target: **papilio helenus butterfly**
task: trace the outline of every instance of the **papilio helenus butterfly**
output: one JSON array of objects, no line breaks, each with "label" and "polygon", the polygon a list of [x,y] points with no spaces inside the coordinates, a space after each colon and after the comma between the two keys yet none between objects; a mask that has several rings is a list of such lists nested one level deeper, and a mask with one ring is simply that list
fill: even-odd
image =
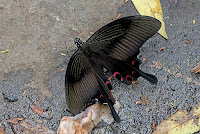
[{"label": "papilio helenus butterfly", "polygon": [[137,56],[139,53],[139,49],[143,44],[146,40],[153,36],[160,29],[161,23],[156,19],[151,17],[145,16],[129,16],[114,21],[104,26],[93,34],[86,42],[82,42],[80,39],[76,38],[74,43],[77,45],[78,49],[72,56],[69,62],[66,73],[65,80],[66,92],[66,96],[68,104],[70,111],[74,114],[78,114],[90,100],[98,99],[99,102],[108,104],[111,110],[112,115],[116,122],[120,122],[120,118],[113,107],[115,100],[111,93],[112,87],[105,75],[103,69],[107,69],[108,72],[112,73],[114,77],[127,84],[131,84],[132,82],[137,80],[137,78],[141,76],[149,81],[154,84],[158,83],[157,82],[157,78],[153,75],[142,72],[139,68],[139,66],[141,63]]}]

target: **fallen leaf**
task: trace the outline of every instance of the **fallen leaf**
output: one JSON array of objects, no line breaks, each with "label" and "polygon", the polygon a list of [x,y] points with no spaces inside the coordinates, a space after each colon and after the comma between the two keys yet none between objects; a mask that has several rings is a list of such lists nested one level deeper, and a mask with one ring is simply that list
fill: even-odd
[{"label": "fallen leaf", "polygon": [[195,24],[195,19],[193,19],[193,24]]},{"label": "fallen leaf", "polygon": [[182,74],[181,73],[177,73],[176,75],[178,78],[182,77]]},{"label": "fallen leaf", "polygon": [[112,76],[111,76],[107,79],[110,80],[112,79]]},{"label": "fallen leaf", "polygon": [[119,15],[115,18],[118,19],[120,19],[118,18],[122,15],[121,14],[117,14]]},{"label": "fallen leaf", "polygon": [[143,58],[142,61],[144,63],[148,62],[147,61],[147,58]]},{"label": "fallen leaf", "polygon": [[66,56],[66,54],[62,53],[61,54],[61,55]]},{"label": "fallen leaf", "polygon": [[152,124],[152,129],[154,130],[156,126],[154,125],[156,124]]},{"label": "fallen leaf", "polygon": [[156,65],[151,65],[151,67],[156,67]]},{"label": "fallen leaf", "polygon": [[7,121],[12,123],[16,125],[16,123],[17,125],[19,120],[16,118],[12,118],[14,119],[8,119]]},{"label": "fallen leaf", "polygon": [[162,68],[166,70],[168,73],[172,75],[173,73],[171,69],[166,65],[159,61],[152,61],[155,66],[156,67],[160,69]]},{"label": "fallen leaf", "polygon": [[49,114],[45,111],[43,107],[36,106],[32,105],[30,105],[30,106],[34,112],[35,112],[40,116],[45,118],[50,119],[50,118]]},{"label": "fallen leaf", "polygon": [[178,66],[177,64],[178,69],[182,69]]},{"label": "fallen leaf", "polygon": [[23,130],[27,133],[42,134],[52,134],[56,133],[52,130],[43,126],[41,123],[29,120],[23,120],[19,122],[20,125],[26,129]]},{"label": "fallen leaf", "polygon": [[197,66],[192,69],[191,68],[191,72],[198,73],[200,73],[200,64],[197,65]]},{"label": "fallen leaf", "polygon": [[142,95],[141,98],[143,105],[146,106],[147,105],[148,107],[149,104],[148,95]]},{"label": "fallen leaf", "polygon": [[161,49],[160,47],[160,51],[164,51],[162,50],[166,49],[166,47],[162,47]]},{"label": "fallen leaf", "polygon": [[6,134],[5,129],[5,128],[1,123],[0,125],[0,134]]},{"label": "fallen leaf", "polygon": [[157,32],[160,34],[166,39],[168,39],[168,37],[166,33],[164,20],[163,17],[162,8],[159,0],[132,0],[133,3],[140,14],[143,15],[151,16],[155,18],[156,18],[161,21],[162,25],[159,31]]},{"label": "fallen leaf", "polygon": [[60,69],[60,71],[63,71],[65,69]]},{"label": "fallen leaf", "polygon": [[193,108],[189,114],[186,110],[180,110],[178,111],[166,120],[165,120],[158,125],[153,133],[154,134],[186,134],[198,132],[200,129],[200,120],[199,116],[200,112],[200,102],[197,107],[198,108],[194,107]]},{"label": "fallen leaf", "polygon": [[190,40],[185,41],[186,44],[189,44],[190,42]]},{"label": "fallen leaf", "polygon": [[143,103],[141,101],[137,101],[136,104],[137,105],[139,105]]},{"label": "fallen leaf", "polygon": [[23,93],[23,97],[25,95],[26,91],[26,89]]},{"label": "fallen leaf", "polygon": [[8,53],[8,49],[4,50],[6,51],[1,51],[1,53]]}]

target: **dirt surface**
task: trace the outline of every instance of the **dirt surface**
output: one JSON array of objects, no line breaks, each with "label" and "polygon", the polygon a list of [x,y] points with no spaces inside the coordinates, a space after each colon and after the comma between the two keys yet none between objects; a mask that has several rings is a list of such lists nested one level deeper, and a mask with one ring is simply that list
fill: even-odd
[{"label": "dirt surface", "polygon": [[[5,125],[7,134],[20,133],[15,129],[6,120],[16,117],[32,120],[40,120],[44,126],[56,131],[62,116],[70,114],[64,110],[66,105],[64,85],[64,79],[66,67],[71,55],[77,49],[73,42],[75,37],[78,37],[85,41],[98,29],[109,22],[116,19],[117,15],[121,12],[121,17],[138,14],[134,6],[130,0],[126,3],[120,0],[95,1],[95,0],[88,1],[72,0],[37,0],[33,1],[29,0],[0,0],[0,52],[8,49],[8,53],[0,53],[0,118],[1,124]],[[114,89],[113,93],[116,99],[122,105],[118,113],[122,120],[120,124],[115,123],[96,128],[93,133],[136,133],[148,134],[152,132],[152,124],[158,124],[178,110],[183,109],[189,110],[200,101],[200,79],[199,74],[191,73],[190,69],[196,66],[200,61],[200,7],[200,0],[169,0],[171,1],[161,0],[162,7],[166,26],[166,30],[170,40],[166,40],[157,34],[147,41],[142,47],[139,55],[139,59],[147,59],[141,66],[142,71],[156,75],[159,81],[157,85],[152,85],[143,78],[139,78],[137,84],[133,86],[123,84],[114,79],[111,80]],[[51,115],[51,119],[47,119],[39,116],[31,110],[30,105],[42,106],[46,108]],[[149,102],[149,106],[140,105],[136,105],[136,101],[141,101],[141,95],[148,95]],[[6,102],[3,97],[2,93],[18,98],[17,102]],[[162,46],[166,48],[161,51]],[[66,56],[60,54],[65,52]],[[155,68],[150,65],[157,65]],[[184,42],[189,40],[189,44]],[[192,23],[195,18],[195,24]]]}]

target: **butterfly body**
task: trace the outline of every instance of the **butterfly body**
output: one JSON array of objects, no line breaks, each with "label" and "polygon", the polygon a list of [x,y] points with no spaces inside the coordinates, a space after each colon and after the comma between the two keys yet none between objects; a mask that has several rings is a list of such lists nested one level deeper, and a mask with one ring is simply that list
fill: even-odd
[{"label": "butterfly body", "polygon": [[69,108],[72,113],[76,114],[80,112],[86,104],[92,100],[97,99],[101,103],[106,103],[110,108],[115,121],[120,122],[120,119],[113,107],[115,100],[111,93],[112,87],[108,80],[104,74],[103,69],[105,68],[115,77],[126,84],[130,84],[137,80],[137,78],[141,76],[149,81],[154,84],[158,83],[157,82],[157,78],[153,75],[142,72],[139,68],[141,61],[136,57],[139,53],[139,49],[145,41],[156,33],[159,29],[161,25],[159,21],[151,17],[143,16],[130,16],[112,22],[103,27],[96,32],[84,43],[80,39],[76,38],[75,43],[79,49],[71,56],[66,73],[65,87],[66,85],[66,96]]}]

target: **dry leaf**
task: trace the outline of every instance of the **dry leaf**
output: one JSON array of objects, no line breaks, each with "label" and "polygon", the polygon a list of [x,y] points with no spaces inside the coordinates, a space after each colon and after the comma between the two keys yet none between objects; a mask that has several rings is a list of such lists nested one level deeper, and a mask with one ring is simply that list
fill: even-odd
[{"label": "dry leaf", "polygon": [[40,116],[45,118],[50,119],[50,118],[49,114],[45,111],[43,107],[36,106],[32,105],[30,105],[30,106],[34,112],[35,112]]},{"label": "dry leaf", "polygon": [[[99,124],[97,123],[100,123],[103,119],[103,121],[108,123],[111,124],[114,120],[110,113],[111,113],[110,109],[109,107],[105,105],[101,105],[98,103],[95,104],[89,107],[83,112],[73,117],[64,116],[61,120],[60,123],[59,127],[57,131],[58,134],[90,134],[93,128]],[[119,107],[120,104],[116,104],[119,105],[116,107]]]},{"label": "dry leaf", "polygon": [[60,69],[60,71],[63,71],[65,69]]},{"label": "dry leaf", "polygon": [[161,49],[160,47],[160,51],[164,51],[162,50],[166,49],[166,47],[162,47]]},{"label": "dry leaf", "polygon": [[195,19],[193,19],[193,24],[195,24]]},{"label": "dry leaf", "polygon": [[170,72],[168,73],[172,75],[173,73],[171,69],[166,65],[165,66],[162,62],[158,61],[152,61],[155,66],[156,67],[160,69],[162,68],[166,70],[168,72]]},{"label": "dry leaf", "polygon": [[0,134],[6,134],[5,129],[4,125],[3,127],[1,123],[0,125]]},{"label": "dry leaf", "polygon": [[134,4],[139,13],[142,15],[152,16],[152,17],[156,18],[161,21],[162,25],[159,31],[157,32],[160,34],[166,39],[168,39],[168,37],[166,33],[164,20],[163,17],[162,8],[159,0],[132,0],[132,1]]},{"label": "dry leaf", "polygon": [[6,51],[1,51],[1,53],[8,53],[8,49],[4,50]]},{"label": "dry leaf", "polygon": [[192,82],[200,86],[200,82],[197,81],[189,77],[188,77],[185,79],[189,82]]},{"label": "dry leaf", "polygon": [[200,102],[199,105],[196,107],[198,108],[194,107],[193,108],[189,114],[186,110],[180,110],[178,111],[166,120],[165,120],[159,124],[156,128],[156,130],[152,133],[155,134],[186,134],[198,132],[200,129],[200,121],[199,117],[200,111]]},{"label": "dry leaf", "polygon": [[142,95],[141,97],[143,105],[146,106],[147,105],[148,107],[149,104],[148,95]]},{"label": "dry leaf", "polygon": [[23,97],[26,93],[26,89],[23,93]]},{"label": "dry leaf", "polygon": [[185,41],[186,44],[189,44],[190,42],[190,40]]},{"label": "dry leaf", "polygon": [[18,125],[18,119],[16,118],[12,118],[14,119],[8,119],[7,121],[12,123],[16,125],[17,123]]},{"label": "dry leaf", "polygon": [[182,69],[178,66],[177,64],[178,69]]},{"label": "dry leaf", "polygon": [[148,62],[147,61],[147,58],[143,58],[142,61],[144,63]]},{"label": "dry leaf", "polygon": [[43,126],[41,126],[43,125],[39,123],[34,121],[27,120],[23,120],[19,123],[22,127],[26,128],[24,129],[26,133],[42,134],[53,134],[56,133],[52,130]]},{"label": "dry leaf", "polygon": [[122,15],[121,14],[117,14],[119,15],[115,18],[118,19],[120,19],[118,18]]},{"label": "dry leaf", "polygon": [[61,54],[61,55],[66,56],[66,54],[62,53]]},{"label": "dry leaf", "polygon": [[138,101],[137,100],[136,105],[139,105],[143,103],[139,101]]},{"label": "dry leaf", "polygon": [[191,72],[198,73],[200,73],[200,64],[198,65],[192,69],[191,68]]}]

